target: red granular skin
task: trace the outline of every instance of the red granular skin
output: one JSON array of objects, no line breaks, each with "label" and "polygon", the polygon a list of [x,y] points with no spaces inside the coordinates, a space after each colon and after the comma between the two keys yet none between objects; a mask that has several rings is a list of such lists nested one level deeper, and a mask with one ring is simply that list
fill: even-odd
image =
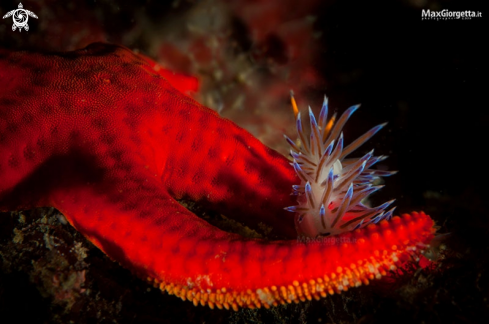
[{"label": "red granular skin", "polygon": [[408,215],[320,241],[304,243],[297,240],[273,241],[250,239],[222,231],[199,218],[178,203],[175,199],[186,198],[214,207],[218,211],[251,224],[262,222],[274,225],[275,233],[292,237],[294,233],[292,215],[282,208],[292,205],[295,197],[290,195],[291,185],[299,181],[287,159],[262,144],[249,133],[183,94],[198,87],[195,79],[161,70],[150,60],[119,46],[95,44],[79,51],[47,55],[24,52],[0,51],[0,210],[28,209],[38,206],[52,206],[61,211],[73,226],[113,259],[168,292],[198,304],[229,308],[271,306],[283,303],[320,297],[355,286],[381,276],[411,255],[419,254],[417,247],[429,243],[434,235],[433,221],[423,213]]}]

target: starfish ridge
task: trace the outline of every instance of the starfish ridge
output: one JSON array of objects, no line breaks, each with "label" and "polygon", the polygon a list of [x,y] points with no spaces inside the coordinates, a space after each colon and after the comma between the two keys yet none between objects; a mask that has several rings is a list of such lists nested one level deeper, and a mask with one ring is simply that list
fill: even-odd
[{"label": "starfish ridge", "polygon": [[[287,302],[316,298],[343,290],[382,275],[413,253],[415,245],[433,238],[432,220],[423,213],[408,215],[342,235],[343,239],[306,243],[295,240],[269,241],[246,238],[220,230],[196,216],[175,200],[182,198],[197,201],[227,215],[239,216],[249,224],[267,222],[273,225],[276,234],[292,238],[295,234],[293,217],[282,208],[294,203],[295,197],[290,195],[291,186],[299,181],[287,159],[264,145],[247,132],[180,92],[193,86],[191,79],[179,78],[164,70],[158,71],[151,61],[122,47],[103,44],[94,44],[82,50],[50,55],[0,50],[0,207],[0,211],[27,209],[39,206],[53,206],[62,212],[70,223],[110,257],[168,292],[198,304],[230,308],[269,306]],[[381,233],[390,233],[385,240],[378,240]]]}]

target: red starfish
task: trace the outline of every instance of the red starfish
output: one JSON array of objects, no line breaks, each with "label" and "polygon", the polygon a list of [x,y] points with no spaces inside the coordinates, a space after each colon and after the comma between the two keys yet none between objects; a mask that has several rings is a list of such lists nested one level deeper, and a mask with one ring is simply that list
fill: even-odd
[{"label": "red starfish", "polygon": [[263,145],[247,132],[176,90],[162,75],[166,75],[181,91],[194,87],[192,80],[173,77],[166,71],[156,71],[154,63],[124,48],[112,45],[94,44],[82,50],[54,55],[0,51],[0,210],[26,209],[38,206],[52,206],[60,210],[74,227],[112,258],[170,293],[198,304],[228,308],[269,306],[287,302],[316,298],[367,282],[386,273],[418,252],[416,245],[429,243],[434,234],[433,221],[423,213],[398,217],[326,240],[304,243],[296,240],[272,241],[249,239],[217,229],[181,206],[175,199],[186,198],[208,205],[227,215],[240,216],[248,223],[268,222],[273,225],[277,234],[294,236],[293,216],[282,209],[294,204],[295,197],[290,195],[291,186],[299,181],[287,159]]}]

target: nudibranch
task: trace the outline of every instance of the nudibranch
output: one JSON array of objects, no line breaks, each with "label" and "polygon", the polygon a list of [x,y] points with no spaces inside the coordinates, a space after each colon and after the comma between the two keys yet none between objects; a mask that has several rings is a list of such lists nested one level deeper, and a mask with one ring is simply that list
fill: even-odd
[{"label": "nudibranch", "polygon": [[378,125],[344,148],[342,128],[353,113],[358,109],[359,105],[352,106],[344,112],[335,124],[336,114],[328,121],[328,100],[325,95],[318,122],[309,106],[310,132],[309,142],[305,138],[300,113],[292,93],[291,99],[296,117],[297,132],[302,145],[298,147],[292,140],[285,136],[292,149],[290,153],[293,158],[293,167],[301,180],[301,184],[293,186],[294,194],[298,195],[299,205],[285,208],[289,211],[296,213],[296,226],[299,234],[308,237],[335,235],[361,228],[366,226],[370,223],[378,223],[381,219],[391,220],[395,207],[388,211],[384,211],[395,200],[392,200],[374,208],[367,207],[361,202],[370,195],[384,186],[372,186],[379,177],[392,175],[397,172],[382,171],[370,168],[376,163],[385,160],[386,156],[373,157],[373,150],[358,159],[344,159],[352,152],[383,128],[385,124]]},{"label": "nudibranch", "polygon": [[[94,44],[74,52],[46,54],[0,50],[0,211],[28,209],[40,206],[56,207],[76,229],[114,260],[161,289],[193,303],[217,308],[264,307],[319,298],[370,282],[421,253],[421,248],[429,244],[435,233],[432,218],[421,212],[391,218],[388,212],[382,216],[381,208],[368,209],[356,201],[372,191],[369,186],[371,179],[382,174],[368,169],[378,159],[369,155],[351,164],[344,158],[351,149],[340,150],[338,146],[320,145],[315,141],[326,133],[332,141],[343,124],[342,118],[330,131],[322,115],[319,124],[313,123],[314,141],[295,150],[294,156],[301,181],[287,158],[268,148],[246,131],[182,93],[195,87],[195,83],[177,75],[161,73],[154,62],[120,46],[105,44]],[[216,228],[178,203],[177,199],[189,199],[248,224],[264,223],[273,224],[274,234],[290,237],[296,236],[293,216],[283,208],[295,204],[295,196],[289,195],[293,184],[306,197],[297,209],[320,219],[298,218],[297,223],[315,224],[328,214],[336,220],[329,227],[316,229],[320,236],[308,243],[294,238],[276,241],[248,238]],[[327,169],[313,180],[302,150],[324,157],[324,149],[331,160],[324,163]],[[331,182],[331,194],[327,200],[311,195],[325,179],[347,183],[343,186]],[[350,215],[359,209],[364,223]],[[308,224],[302,231],[314,235]],[[326,232],[339,235],[324,238]],[[358,228],[351,231],[340,232],[353,226]]]}]

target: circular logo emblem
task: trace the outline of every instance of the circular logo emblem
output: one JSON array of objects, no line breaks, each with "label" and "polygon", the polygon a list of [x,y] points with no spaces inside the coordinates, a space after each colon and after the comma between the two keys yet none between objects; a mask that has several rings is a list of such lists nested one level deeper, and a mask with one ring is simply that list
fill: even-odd
[{"label": "circular logo emblem", "polygon": [[28,22],[28,18],[29,16],[37,19],[38,17],[32,12],[28,10],[23,9],[23,5],[19,2],[18,9],[10,11],[5,16],[4,14],[3,19],[7,18],[11,16],[12,16],[13,20],[12,30],[15,31],[17,28],[20,32],[23,28],[27,31],[29,30],[29,27],[27,23]]}]

